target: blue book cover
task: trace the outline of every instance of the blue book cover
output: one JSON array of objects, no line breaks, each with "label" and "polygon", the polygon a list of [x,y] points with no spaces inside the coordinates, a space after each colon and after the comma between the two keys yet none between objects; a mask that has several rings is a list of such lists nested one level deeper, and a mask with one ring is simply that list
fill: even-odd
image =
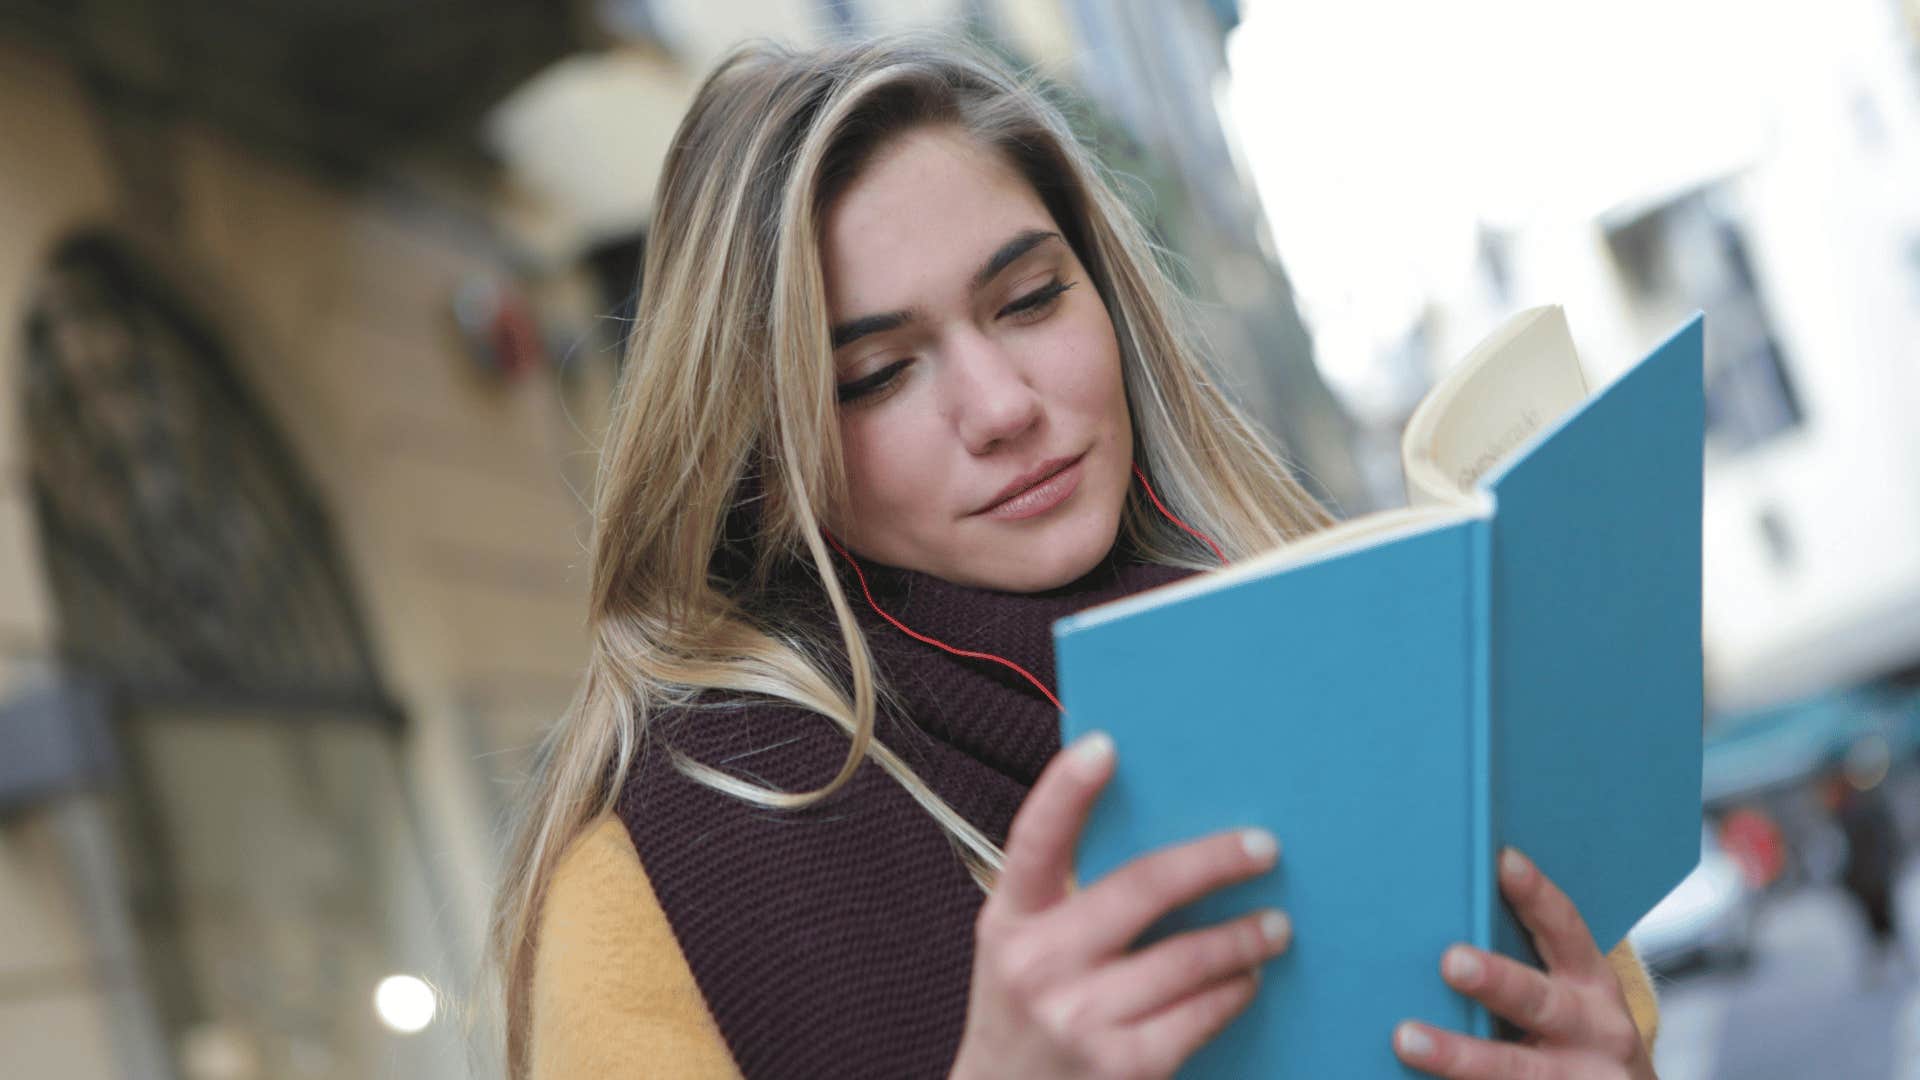
[{"label": "blue book cover", "polygon": [[1493,862],[1502,845],[1518,846],[1573,898],[1605,951],[1697,864],[1701,808],[1701,645],[1702,317],[1697,315],[1610,385],[1589,396],[1559,308],[1517,314],[1439,385],[1410,423],[1404,449],[1415,507],[1361,518],[1256,559],[1080,613],[1054,624],[1066,740],[1098,728],[1115,737],[1119,765],[1081,840],[1079,874],[1090,882],[1144,852],[1231,827],[1262,825],[1282,840],[1277,870],[1180,910],[1156,934],[1216,923],[1263,906],[1287,910],[1296,928],[1290,951],[1267,965],[1256,1001],[1182,1072],[1191,1077],[1413,1077],[1390,1049],[1394,1025],[1408,1017],[1491,1038],[1491,1014],[1441,981],[1438,958],[1457,940],[1537,963],[1524,932],[1499,896]]}]

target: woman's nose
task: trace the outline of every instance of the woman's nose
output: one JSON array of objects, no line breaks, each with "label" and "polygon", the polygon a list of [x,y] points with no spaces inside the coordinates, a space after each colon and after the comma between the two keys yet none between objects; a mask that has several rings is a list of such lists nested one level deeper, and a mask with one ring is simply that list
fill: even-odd
[{"label": "woman's nose", "polygon": [[1042,402],[1018,359],[987,335],[972,334],[953,344],[949,369],[952,374],[953,409],[960,435],[970,452],[980,454],[1018,438],[1032,428],[1042,416]]}]

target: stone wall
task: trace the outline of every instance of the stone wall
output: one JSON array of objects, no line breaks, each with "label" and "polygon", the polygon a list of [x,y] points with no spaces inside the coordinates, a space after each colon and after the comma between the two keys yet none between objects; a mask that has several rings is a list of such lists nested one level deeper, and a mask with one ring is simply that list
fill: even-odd
[{"label": "stone wall", "polygon": [[[287,439],[325,508],[388,688],[407,715],[400,749],[451,952],[440,975],[454,991],[464,989],[477,960],[494,857],[494,819],[538,734],[563,709],[584,659],[585,510],[574,491],[587,491],[610,366],[591,357],[565,382],[546,370],[509,384],[478,369],[455,331],[449,302],[469,275],[504,272],[509,262],[481,205],[416,187],[353,188],[261,156],[188,124],[169,132],[172,221],[141,221],[127,206],[102,143],[100,121],[74,73],[54,56],[0,43],[0,146],[10,147],[0,178],[0,672],[0,700],[50,674],[56,612],[42,574],[26,474],[18,388],[23,314],[52,246],[78,228],[114,228],[223,334],[243,380]],[[112,1055],[107,971],[84,924],[74,867],[48,809],[0,819],[0,1075],[120,1076]],[[590,308],[589,291],[565,280],[548,286]]]}]

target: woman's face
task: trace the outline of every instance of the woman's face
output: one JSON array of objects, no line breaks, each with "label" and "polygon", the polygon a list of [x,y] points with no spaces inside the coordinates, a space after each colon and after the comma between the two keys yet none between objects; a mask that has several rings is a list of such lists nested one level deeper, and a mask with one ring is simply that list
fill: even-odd
[{"label": "woman's face", "polygon": [[1132,438],[1115,331],[1098,292],[1037,193],[1001,156],[947,127],[909,131],[883,149],[826,210],[822,252],[835,350],[841,431],[851,492],[851,520],[833,523],[837,534],[860,556],[963,584],[1028,593],[1068,583],[1092,568],[1112,546],[1131,476]]}]

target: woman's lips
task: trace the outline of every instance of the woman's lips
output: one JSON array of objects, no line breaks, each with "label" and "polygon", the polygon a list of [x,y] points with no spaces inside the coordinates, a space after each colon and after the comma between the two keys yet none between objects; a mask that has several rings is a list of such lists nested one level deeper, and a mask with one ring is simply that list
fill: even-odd
[{"label": "woman's lips", "polygon": [[1083,454],[1043,481],[983,511],[980,515],[1003,520],[1018,520],[1043,514],[1064,502],[1076,491],[1081,478]]}]

